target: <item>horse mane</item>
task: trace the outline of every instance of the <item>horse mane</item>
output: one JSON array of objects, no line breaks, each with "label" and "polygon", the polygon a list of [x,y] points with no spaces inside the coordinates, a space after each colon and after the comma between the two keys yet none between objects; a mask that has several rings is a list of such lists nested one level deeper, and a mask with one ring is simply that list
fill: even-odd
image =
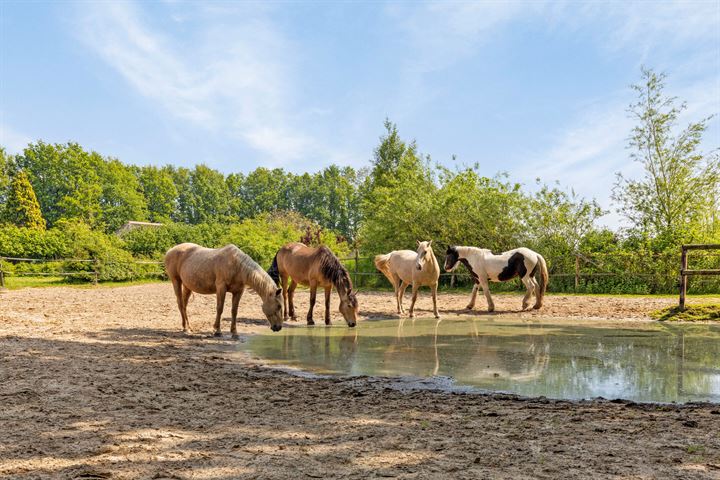
[{"label": "horse mane", "polygon": [[277,285],[266,271],[249,256],[235,246],[234,255],[238,263],[239,270],[245,284],[253,289],[264,298],[265,297],[276,290]]},{"label": "horse mane", "polygon": [[348,271],[340,262],[330,249],[325,246],[319,246],[318,251],[320,266],[320,270],[326,279],[330,280],[337,289],[341,287],[348,293],[350,297],[355,298],[349,294],[352,292],[352,283]]}]

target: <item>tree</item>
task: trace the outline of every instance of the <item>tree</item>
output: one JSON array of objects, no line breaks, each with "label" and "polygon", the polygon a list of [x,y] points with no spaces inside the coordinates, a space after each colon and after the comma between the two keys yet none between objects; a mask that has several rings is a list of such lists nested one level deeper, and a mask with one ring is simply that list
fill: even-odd
[{"label": "tree", "polygon": [[26,173],[21,170],[16,173],[12,179],[5,209],[5,216],[7,221],[17,226],[40,230],[45,230],[46,222],[42,216],[39,204],[35,193]]},{"label": "tree", "polygon": [[98,154],[85,152],[77,143],[59,144],[49,144],[39,141],[28,146],[21,155],[16,156],[15,162],[17,168],[26,172],[34,189],[44,217],[50,226],[62,218],[67,219],[78,219],[92,226],[96,226],[100,222],[102,187],[97,172]]},{"label": "tree", "polygon": [[376,149],[372,172],[363,185],[362,215],[363,221],[359,235],[366,251],[372,253],[396,249],[400,246],[411,249],[415,244],[415,240],[431,239],[435,233],[429,227],[434,223],[431,217],[433,200],[437,187],[434,182],[428,158],[424,161],[417,155],[415,143],[407,144],[401,140],[394,125],[387,121],[385,125],[387,132]]},{"label": "tree", "polygon": [[178,195],[178,191],[173,179],[172,167],[168,166],[160,168],[153,166],[143,166],[136,171],[147,207],[148,215],[148,219],[153,222],[165,223],[170,222],[176,208],[176,202]]},{"label": "tree", "polygon": [[629,144],[631,159],[642,164],[644,171],[643,179],[627,179],[618,172],[612,198],[620,206],[619,210],[633,225],[632,232],[653,239],[662,247],[674,246],[679,243],[703,239],[713,230],[717,230],[717,193],[720,188],[720,161],[716,151],[705,155],[700,150],[700,144],[710,118],[705,118],[677,131],[678,116],[688,108],[684,102],[678,105],[675,97],[669,97],[664,92],[666,75],[642,68],[642,82],[632,87],[639,99],[629,107],[629,113],[637,122],[631,133]]},{"label": "tree", "polygon": [[114,232],[128,220],[147,220],[147,204],[137,177],[130,168],[116,159],[103,159],[98,155],[95,159],[102,188],[102,192],[100,200],[102,222],[108,232]]}]

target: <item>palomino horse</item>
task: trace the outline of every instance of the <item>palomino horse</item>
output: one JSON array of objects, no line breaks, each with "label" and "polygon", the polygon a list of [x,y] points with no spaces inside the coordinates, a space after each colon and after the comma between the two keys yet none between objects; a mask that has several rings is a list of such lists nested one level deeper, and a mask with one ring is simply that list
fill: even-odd
[{"label": "palomino horse", "polygon": [[183,332],[191,333],[187,310],[188,299],[193,292],[201,294],[216,294],[217,302],[216,318],[214,326],[214,336],[221,336],[220,323],[226,292],[232,293],[232,312],[231,333],[233,338],[237,338],[236,321],[239,302],[246,286],[254,290],[263,300],[262,310],[270,323],[272,331],[280,331],[283,323],[282,312],[281,291],[266,272],[247,255],[234,245],[230,245],[217,249],[206,248],[190,243],[183,243],[172,248],[166,253],[164,261],[167,273],[173,285],[182,319]]},{"label": "palomino horse", "polygon": [[[520,248],[494,255],[490,250],[467,246],[451,246],[447,249],[444,267],[446,271],[453,271],[460,262],[467,267],[475,282],[470,302],[466,308],[473,309],[477,296],[478,288],[481,287],[487,300],[489,313],[494,311],[494,304],[489,291],[488,281],[498,282],[507,281],[519,276],[528,291],[523,299],[522,307],[523,311],[528,307],[530,298],[534,294],[536,298],[533,308],[538,309],[542,307],[543,299],[548,281],[548,272],[545,260],[541,255],[527,248]],[[539,283],[534,278],[539,268],[540,276]]]},{"label": "palomino horse", "polygon": [[[355,294],[352,290],[352,283],[348,273],[334,254],[325,245],[315,248],[307,246],[301,243],[294,242],[285,245],[277,252],[268,273],[277,284],[282,286],[284,305],[284,318],[296,319],[293,299],[295,290],[298,284],[310,286],[310,306],[307,315],[307,325],[314,325],[313,311],[316,300],[316,292],[318,287],[324,288],[325,294],[325,324],[330,326],[330,297],[333,285],[338,292],[340,299],[339,309],[349,327],[355,327],[357,322],[358,304]],[[288,288],[288,278],[290,278],[290,284]]]},{"label": "palomino horse", "polygon": [[375,260],[376,268],[384,274],[394,287],[397,304],[397,314],[405,313],[402,304],[403,296],[408,285],[412,284],[412,299],[409,314],[410,318],[414,317],[414,307],[420,286],[430,286],[432,294],[434,317],[439,318],[437,307],[437,291],[440,269],[431,246],[432,240],[421,242],[417,241],[418,248],[416,252],[408,250],[394,251],[384,255],[376,255]]}]

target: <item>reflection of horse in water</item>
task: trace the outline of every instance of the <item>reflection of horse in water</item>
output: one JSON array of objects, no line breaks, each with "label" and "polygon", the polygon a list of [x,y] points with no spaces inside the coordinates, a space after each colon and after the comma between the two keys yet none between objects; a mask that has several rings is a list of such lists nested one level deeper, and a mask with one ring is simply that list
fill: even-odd
[{"label": "reflection of horse in water", "polygon": [[[520,382],[536,379],[547,369],[550,358],[550,344],[544,335],[527,334],[508,336],[487,336],[479,334],[475,319],[467,320],[471,324],[467,331],[471,341],[463,341],[464,335],[443,335],[441,327],[444,322],[437,320],[429,334],[417,335],[412,326],[400,322],[394,339],[383,352],[383,364],[389,372],[406,372],[411,375],[424,376],[447,375],[471,381],[478,381],[498,378]],[[451,322],[455,326],[459,320]]]},{"label": "reflection of horse in water", "polygon": [[297,335],[287,335],[284,339],[282,349],[284,358],[302,360],[303,363],[315,364],[327,370],[350,371],[354,364],[359,339],[357,330],[344,331],[342,335],[338,335],[337,330],[324,329],[320,330],[307,330]]}]

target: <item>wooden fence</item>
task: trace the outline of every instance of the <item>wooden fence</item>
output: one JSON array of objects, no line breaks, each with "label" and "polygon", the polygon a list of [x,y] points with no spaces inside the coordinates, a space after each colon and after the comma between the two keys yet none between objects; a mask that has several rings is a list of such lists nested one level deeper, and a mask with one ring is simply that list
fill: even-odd
[{"label": "wooden fence", "polygon": [[680,288],[679,306],[680,310],[684,310],[687,292],[688,276],[709,275],[720,275],[720,269],[688,269],[688,251],[720,250],[720,244],[690,244],[681,246]]}]

